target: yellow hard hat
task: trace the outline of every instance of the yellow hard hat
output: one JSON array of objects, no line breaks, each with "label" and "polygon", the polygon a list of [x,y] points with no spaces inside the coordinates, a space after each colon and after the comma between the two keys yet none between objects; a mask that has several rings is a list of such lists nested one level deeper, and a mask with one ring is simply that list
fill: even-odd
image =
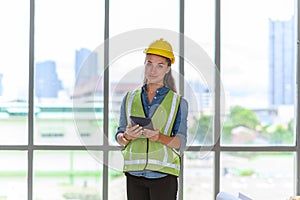
[{"label": "yellow hard hat", "polygon": [[171,44],[163,39],[164,38],[159,38],[161,39],[157,40],[150,44],[148,48],[144,50],[144,53],[148,54],[153,54],[165,57],[170,59],[172,64],[175,62],[175,58],[173,52]]}]

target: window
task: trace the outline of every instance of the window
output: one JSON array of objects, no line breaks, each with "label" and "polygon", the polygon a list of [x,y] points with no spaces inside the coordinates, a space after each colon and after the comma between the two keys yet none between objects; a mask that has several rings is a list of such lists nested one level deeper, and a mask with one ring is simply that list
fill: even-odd
[{"label": "window", "polygon": [[177,89],[189,102],[188,147],[184,155],[182,175],[179,180],[179,199],[214,199],[220,190],[235,194],[242,192],[255,199],[286,199],[300,193],[299,176],[299,143],[296,132],[299,128],[299,87],[297,77],[299,73],[299,56],[297,51],[298,25],[298,1],[292,0],[215,0],[165,1],[113,0],[12,0],[0,3],[1,44],[0,77],[0,158],[2,162],[0,169],[0,199],[26,199],[30,200],[57,199],[126,199],[126,179],[122,172],[123,160],[120,148],[114,139],[119,119],[119,111],[122,100],[127,91],[141,86],[143,82],[144,49],[153,41],[161,37],[171,41],[177,60],[173,66]]},{"label": "window", "polygon": [[[29,34],[29,2],[25,1],[13,0],[15,1],[1,2],[0,10],[1,14],[1,18],[0,22],[2,27],[2,32],[0,41],[1,43],[0,51],[2,56],[0,63],[0,100],[1,106],[0,119],[1,117],[0,127],[1,145],[23,145],[27,144],[28,126],[28,80],[29,76],[28,71],[28,54],[29,40],[28,42]],[[14,6],[18,3],[18,7]]]},{"label": "window", "polygon": [[[239,145],[269,146],[270,145],[295,145],[294,117],[295,103],[295,75],[296,69],[295,65],[296,45],[296,19],[294,9],[294,1],[272,3],[271,8],[269,3],[261,3],[257,10],[257,1],[240,1],[228,0],[222,4],[221,27],[222,34],[221,39],[221,50],[223,57],[221,64],[222,68],[222,78],[228,103],[221,142],[224,144]],[[230,15],[234,4],[237,9],[234,15]],[[255,17],[250,13],[254,8],[256,11]]]}]

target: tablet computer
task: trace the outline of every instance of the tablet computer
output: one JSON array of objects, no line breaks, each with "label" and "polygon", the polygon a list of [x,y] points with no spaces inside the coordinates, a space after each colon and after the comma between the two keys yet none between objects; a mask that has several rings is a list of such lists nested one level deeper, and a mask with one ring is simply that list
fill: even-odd
[{"label": "tablet computer", "polygon": [[130,116],[132,126],[133,126],[137,124],[138,124],[142,127],[144,128],[142,129],[147,129],[154,130],[151,118],[147,118],[134,116]]}]

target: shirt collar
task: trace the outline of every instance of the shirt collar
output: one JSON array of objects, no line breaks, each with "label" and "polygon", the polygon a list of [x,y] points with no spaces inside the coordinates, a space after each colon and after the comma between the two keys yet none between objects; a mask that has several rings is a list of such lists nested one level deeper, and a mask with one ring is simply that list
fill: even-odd
[{"label": "shirt collar", "polygon": [[[163,94],[167,93],[170,89],[168,87],[164,86],[160,88],[158,88],[157,93],[159,94]],[[142,92],[146,92],[146,85],[145,83],[142,87]]]}]

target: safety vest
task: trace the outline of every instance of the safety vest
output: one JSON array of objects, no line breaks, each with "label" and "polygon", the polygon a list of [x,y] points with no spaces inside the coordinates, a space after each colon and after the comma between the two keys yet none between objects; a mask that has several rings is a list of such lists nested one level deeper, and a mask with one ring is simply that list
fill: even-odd
[{"label": "safety vest", "polygon": [[[141,137],[130,142],[128,144],[122,152],[124,159],[124,167],[123,169],[125,172],[130,171],[135,171],[148,170],[161,172],[174,175],[179,177],[180,167],[180,154],[174,149],[162,144],[158,142],[153,142],[146,138]],[[180,101],[180,95],[176,94],[170,89],[161,103],[156,110],[151,118],[152,119],[153,127],[158,129],[162,133],[171,137],[173,125],[175,121]],[[126,103],[125,105],[127,122],[130,122],[130,116],[134,116],[145,117],[141,96],[141,89],[132,91],[127,94]]]}]

